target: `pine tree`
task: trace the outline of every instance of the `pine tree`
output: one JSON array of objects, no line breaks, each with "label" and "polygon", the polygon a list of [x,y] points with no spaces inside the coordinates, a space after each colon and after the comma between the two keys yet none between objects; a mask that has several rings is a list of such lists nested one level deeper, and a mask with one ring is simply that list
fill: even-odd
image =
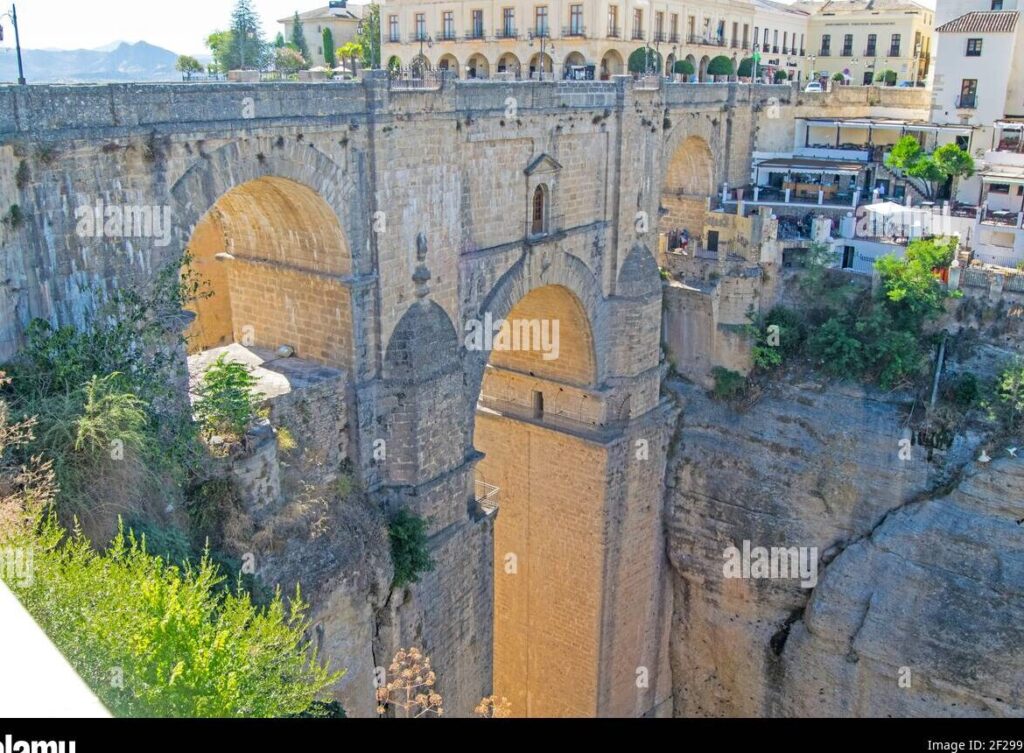
[{"label": "pine tree", "polygon": [[261,23],[258,13],[253,9],[251,0],[237,0],[233,11],[230,31],[232,36],[227,58],[229,68],[241,69],[266,68],[268,61],[268,50],[261,33]]},{"label": "pine tree", "polygon": [[302,56],[305,61],[309,62],[311,59],[307,43],[305,37],[303,24],[297,11],[293,15],[291,38],[292,45]]}]

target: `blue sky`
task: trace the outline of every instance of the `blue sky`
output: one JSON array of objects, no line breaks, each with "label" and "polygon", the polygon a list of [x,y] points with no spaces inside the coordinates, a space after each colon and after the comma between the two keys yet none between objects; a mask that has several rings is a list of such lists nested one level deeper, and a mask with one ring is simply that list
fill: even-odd
[{"label": "blue sky", "polygon": [[[227,27],[235,0],[171,0],[165,3],[158,0],[16,0],[22,45],[26,48],[94,49],[120,40],[132,42],[142,40],[184,54],[206,53],[204,39],[214,29]],[[276,20],[293,14],[295,10],[304,11],[327,6],[327,0],[254,0],[253,5],[261,17],[267,37],[271,38],[281,29]],[[0,45],[0,54],[8,54],[13,45],[13,32],[8,21],[4,18],[4,40]],[[7,12],[11,0],[0,0],[0,12]]]}]

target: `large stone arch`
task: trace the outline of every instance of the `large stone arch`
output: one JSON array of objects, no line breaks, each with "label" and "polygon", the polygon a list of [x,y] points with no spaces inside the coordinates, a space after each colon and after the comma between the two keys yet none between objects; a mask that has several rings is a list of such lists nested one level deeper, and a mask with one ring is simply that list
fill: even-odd
[{"label": "large stone arch", "polygon": [[170,190],[175,243],[170,244],[172,249],[184,249],[202,217],[225,195],[238,186],[265,177],[288,179],[312,191],[331,208],[341,228],[346,244],[345,252],[351,259],[352,271],[369,271],[367,230],[370,226],[365,198],[356,190],[356,181],[333,160],[299,134],[282,135],[275,137],[265,137],[232,141],[212,151],[202,153],[174,184]]},{"label": "large stone arch", "polygon": [[284,152],[276,157],[247,158],[246,150],[254,145],[232,144],[207,155],[186,171],[170,190],[180,249],[189,249],[194,269],[206,282],[208,295],[191,304],[197,318],[186,333],[191,353],[233,344],[260,351],[264,359],[282,346],[289,346],[299,358],[351,371],[354,366],[354,308],[351,290],[344,280],[353,273],[352,247],[341,222],[347,208],[342,200],[345,181],[331,169],[333,163],[308,145],[302,147],[301,156],[267,141],[265,148]]}]

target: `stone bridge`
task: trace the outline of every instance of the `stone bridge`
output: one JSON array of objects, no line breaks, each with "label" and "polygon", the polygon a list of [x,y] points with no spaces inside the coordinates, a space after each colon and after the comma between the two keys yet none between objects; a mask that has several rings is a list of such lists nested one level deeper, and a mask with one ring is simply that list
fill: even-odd
[{"label": "stone bridge", "polygon": [[[516,714],[598,716],[666,713],[671,705],[667,637],[670,614],[662,515],[663,478],[675,409],[661,397],[661,289],[656,255],[659,222],[682,223],[725,183],[747,183],[751,153],[789,99],[788,87],[674,84],[642,89],[625,76],[609,82],[446,82],[437,90],[405,90],[372,73],[361,83],[170,85],[0,88],[0,244],[0,359],[11,356],[31,318],[81,324],[109,289],[142,281],[188,249],[215,293],[199,305],[189,331],[191,351],[237,343],[260,350],[291,345],[297,358],[342,371],[349,419],[343,444],[363,484],[390,509],[405,507],[429,519],[434,569],[402,596],[392,643],[422,645],[435,663],[449,711],[465,715],[491,690],[512,700]],[[535,347],[486,347],[469,335],[501,319],[510,321]],[[121,211],[124,224],[107,226],[111,208]]]}]

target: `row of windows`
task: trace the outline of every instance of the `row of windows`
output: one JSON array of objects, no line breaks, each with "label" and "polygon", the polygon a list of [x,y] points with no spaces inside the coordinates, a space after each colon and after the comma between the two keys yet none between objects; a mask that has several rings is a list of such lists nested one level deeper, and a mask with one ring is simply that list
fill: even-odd
[{"label": "row of windows", "polygon": [[[652,41],[674,43],[685,42],[696,43],[707,41],[746,49],[750,47],[749,25],[732,22],[731,37],[727,37],[726,21],[703,18],[698,28],[698,16],[688,15],[686,21],[686,40],[681,35],[680,14],[661,11],[655,11]],[[567,36],[586,36],[583,3],[576,3],[569,6],[568,26],[561,32]],[[497,37],[514,38],[519,36],[515,8],[507,7],[501,9],[501,26],[494,31]],[[537,6],[534,10],[533,26],[530,31],[535,36],[551,36],[548,6]],[[607,38],[621,38],[624,31],[621,26],[620,6],[612,5],[607,10]],[[465,33],[468,38],[482,39],[486,35],[483,9],[473,9],[471,13],[470,29]],[[629,33],[632,39],[645,41],[645,9],[637,8],[633,11]],[[796,32],[782,31],[781,53],[803,53],[805,36],[801,33],[798,48]],[[455,13],[451,10],[442,11],[440,39],[456,39]],[[780,31],[765,28],[760,46],[762,50],[779,53]],[[414,15],[413,41],[429,39],[426,13],[419,12]],[[400,20],[396,13],[388,16],[387,34],[390,42],[401,42]],[[758,46],[759,28],[754,26],[753,43]]]},{"label": "row of windows", "polygon": [[[902,40],[901,33],[892,33],[889,38],[889,48],[882,51],[890,57],[900,57]],[[880,49],[878,45],[878,34],[867,34],[866,45],[862,52],[865,57],[874,57],[880,55]],[[840,56],[845,57],[851,57],[862,53],[854,47],[854,34],[844,34]],[[927,38],[923,39],[921,32],[915,32],[914,56],[916,57],[927,51],[929,42]],[[832,35],[826,34],[821,36],[820,56],[826,57],[832,55]]]}]

